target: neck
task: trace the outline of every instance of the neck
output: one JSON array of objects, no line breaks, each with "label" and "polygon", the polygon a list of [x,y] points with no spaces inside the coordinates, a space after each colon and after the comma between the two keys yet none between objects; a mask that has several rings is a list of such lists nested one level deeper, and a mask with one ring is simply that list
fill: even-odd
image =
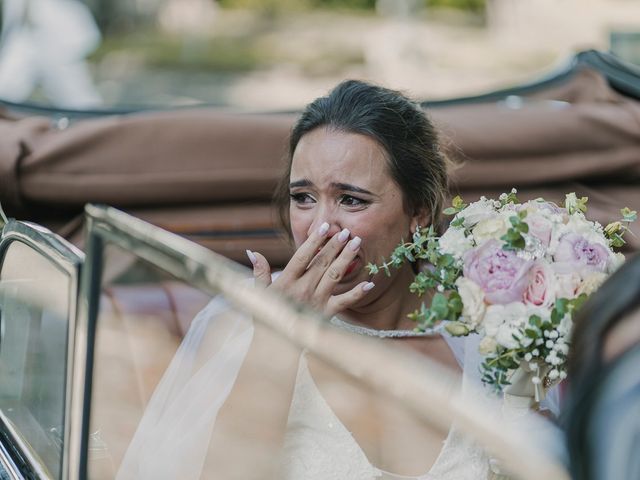
[{"label": "neck", "polygon": [[380,295],[367,304],[355,307],[345,312],[350,319],[368,327],[380,330],[389,330],[406,329],[411,330],[415,327],[415,323],[408,319],[407,315],[418,308],[423,300],[409,291],[409,286],[415,277],[410,266],[405,264],[395,275],[391,285]]}]

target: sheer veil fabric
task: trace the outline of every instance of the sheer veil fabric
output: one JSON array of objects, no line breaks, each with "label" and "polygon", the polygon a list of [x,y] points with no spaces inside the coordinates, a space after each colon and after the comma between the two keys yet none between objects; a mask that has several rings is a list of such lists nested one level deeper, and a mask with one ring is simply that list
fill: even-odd
[{"label": "sheer veil fabric", "polygon": [[[194,319],[174,358],[151,398],[116,476],[116,480],[151,479],[172,479],[195,480],[200,478],[213,428],[220,409],[230,393],[252,341],[254,328],[251,320],[246,317],[231,314],[227,303],[219,296],[211,301]],[[209,350],[210,357],[203,359],[204,350]]]},{"label": "sheer veil fabric", "polygon": [[[205,466],[211,441],[219,415],[237,382],[239,374],[250,352],[256,332],[253,320],[235,310],[221,297],[215,297],[194,319],[189,330],[149,402],[117,473],[116,480],[126,480],[143,478],[196,480],[202,478],[231,478],[209,474]],[[362,449],[330,410],[315,387],[306,365],[305,355],[298,354],[297,379],[293,370],[292,386],[285,409],[290,418],[282,420],[284,433],[278,448],[284,447],[282,458],[284,473],[282,478],[302,480],[352,478],[374,479],[411,478],[426,480],[454,479],[458,480],[487,478],[488,459],[482,449],[463,439],[453,428],[449,433],[442,452],[431,471],[419,477],[397,476],[374,467],[366,458]],[[473,337],[455,338],[444,336],[463,370],[463,383],[479,384],[478,338]],[[329,424],[338,424],[343,434],[338,441],[322,428]],[[325,448],[334,449],[338,456],[317,455]],[[316,429],[313,424],[320,418],[332,418]],[[253,468],[238,458],[240,470]],[[262,476],[255,472],[255,478],[273,478],[268,475]],[[273,457],[272,453],[264,451],[263,458]],[[310,432],[319,434],[314,438],[306,437]],[[338,473],[329,476],[332,467]]]}]

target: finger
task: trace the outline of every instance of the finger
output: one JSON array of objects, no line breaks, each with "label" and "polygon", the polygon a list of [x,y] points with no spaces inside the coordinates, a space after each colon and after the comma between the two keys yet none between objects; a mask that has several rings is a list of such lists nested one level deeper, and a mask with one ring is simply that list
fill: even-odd
[{"label": "finger", "polygon": [[286,279],[296,279],[302,276],[305,272],[309,265],[325,242],[330,225],[325,221],[316,231],[312,233],[302,245],[296,251],[282,272],[280,278],[284,280]]},{"label": "finger", "polygon": [[317,294],[321,296],[325,295],[325,298],[329,298],[335,287],[343,278],[350,264],[356,257],[360,249],[361,239],[357,236],[350,240],[337,257],[325,271],[320,280],[316,290]]},{"label": "finger", "polygon": [[252,252],[251,250],[247,250],[246,253],[253,266],[253,274],[255,279],[256,285],[265,287],[271,285],[271,269],[269,264],[266,258],[261,254],[257,252]]},{"label": "finger", "polygon": [[362,282],[349,291],[342,294],[333,296],[329,299],[325,313],[330,316],[333,316],[346,310],[364,298],[376,285],[372,282]]},{"label": "finger", "polygon": [[350,235],[350,231],[346,228],[332,237],[320,250],[313,259],[306,272],[305,277],[310,288],[315,291],[321,280],[331,268],[331,276],[339,275],[338,282],[345,272],[339,272],[337,268],[332,268],[334,263],[344,250]]}]

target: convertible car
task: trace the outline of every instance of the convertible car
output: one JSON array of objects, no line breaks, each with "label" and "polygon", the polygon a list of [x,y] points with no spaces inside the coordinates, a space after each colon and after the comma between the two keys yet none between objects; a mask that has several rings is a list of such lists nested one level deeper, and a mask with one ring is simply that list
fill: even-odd
[{"label": "convertible car", "polygon": [[[123,112],[98,111],[88,112],[56,110],[5,103],[0,125],[0,202],[9,216],[37,222],[81,246],[82,208],[87,202],[111,205],[192,240],[234,260],[246,262],[244,251],[248,248],[264,253],[273,265],[282,265],[291,253],[271,209],[271,194],[282,170],[287,137],[296,113],[232,114],[209,108]],[[568,191],[589,197],[590,216],[604,224],[619,218],[619,208],[626,206],[640,211],[640,103],[640,69],[604,52],[588,51],[576,55],[561,70],[530,84],[480,96],[422,103],[441,130],[443,149],[459,167],[454,171],[451,192],[471,201],[481,195],[494,196],[517,187],[522,199],[540,197],[561,202]],[[629,237],[629,248],[639,249],[640,237]]]},{"label": "convertible car", "polygon": [[[373,436],[395,425],[423,425],[437,437],[454,423],[515,478],[569,478],[559,458],[530,446],[531,435],[492,419],[493,407],[462,398],[450,387],[459,381],[456,375],[402,349],[389,348],[333,329],[313,313],[249,285],[244,249],[262,251],[274,265],[283,265],[291,253],[269,203],[281,169],[287,135],[296,112],[265,114],[229,113],[207,108],[161,111],[109,112],[62,111],[5,102],[0,127],[0,201],[7,216],[0,242],[0,478],[76,479],[91,478],[276,478],[280,444],[288,410],[288,358],[309,352],[335,392],[349,391],[351,422]],[[450,191],[471,201],[481,195],[493,196],[516,187],[520,198],[562,199],[568,191],[589,197],[590,213],[604,224],[617,219],[621,205],[640,210],[640,70],[603,52],[577,54],[564,69],[529,85],[476,97],[423,104],[442,131],[444,150],[458,164]],[[231,323],[252,317],[259,346],[243,367],[223,409],[194,408],[201,393],[180,401],[175,423],[163,421],[153,400],[158,385],[172,385],[172,361],[194,318],[215,297],[226,302]],[[203,336],[205,351],[215,351],[216,339]],[[628,251],[639,249],[638,237],[628,236]],[[192,359],[194,372],[209,363],[199,357]],[[439,451],[439,445],[424,446],[425,455]],[[408,435],[407,446],[419,440]]]}]

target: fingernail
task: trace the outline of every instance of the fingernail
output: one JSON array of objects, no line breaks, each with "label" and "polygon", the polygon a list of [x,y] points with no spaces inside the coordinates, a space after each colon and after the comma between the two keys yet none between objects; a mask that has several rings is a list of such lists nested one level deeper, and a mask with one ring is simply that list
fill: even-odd
[{"label": "fingernail", "polygon": [[358,249],[360,246],[361,242],[361,238],[357,236],[350,241],[349,245],[351,250],[354,251],[358,250]]},{"label": "fingernail", "polygon": [[252,251],[247,249],[246,252],[247,255],[251,263],[255,266],[257,262],[257,259],[255,255]]},{"label": "fingernail", "polygon": [[346,241],[350,234],[350,231],[346,228],[339,233],[338,238],[339,241],[342,242]]},{"label": "fingernail", "polygon": [[364,285],[363,284],[362,290],[364,291],[368,291],[374,288],[375,284],[373,282],[369,282]]},{"label": "fingernail", "polygon": [[321,237],[322,236],[326,235],[330,227],[330,225],[326,222],[325,222],[319,227],[318,232],[318,233]]}]

